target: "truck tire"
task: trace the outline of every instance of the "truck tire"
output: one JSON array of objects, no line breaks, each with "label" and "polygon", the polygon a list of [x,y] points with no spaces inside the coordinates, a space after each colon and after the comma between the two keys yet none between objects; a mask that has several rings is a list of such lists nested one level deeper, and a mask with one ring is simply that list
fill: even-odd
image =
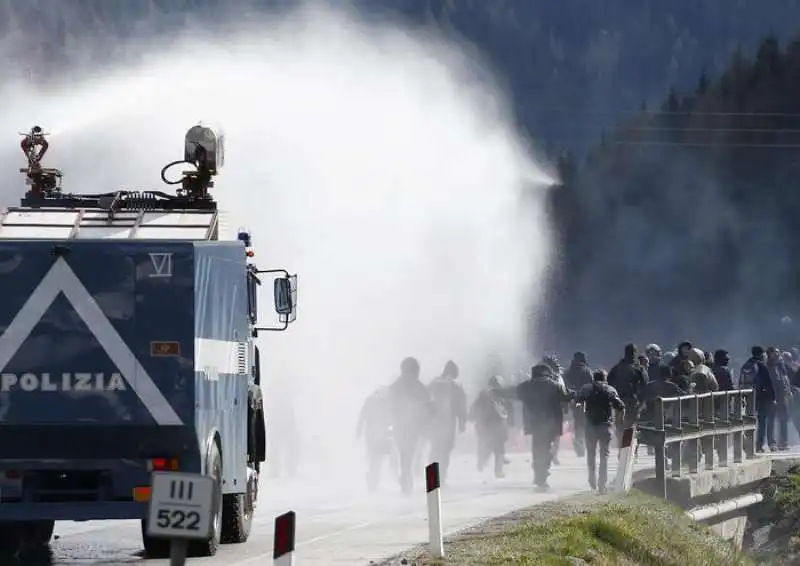
[{"label": "truck tire", "polygon": [[218,551],[222,536],[223,514],[222,473],[222,462],[220,452],[215,441],[210,448],[209,455],[207,474],[216,479],[218,499],[214,507],[214,515],[212,523],[212,535],[210,539],[203,541],[194,541],[189,543],[189,555],[195,557],[207,557],[214,556]]},{"label": "truck tire", "polygon": [[[40,552],[47,550],[54,530],[55,521],[41,520],[43,521],[28,521],[6,522],[0,524],[0,556],[7,558],[22,554],[36,556]],[[6,564],[6,560],[0,560],[0,563]]]},{"label": "truck tire", "polygon": [[54,520],[46,521],[33,521],[28,536],[29,545],[43,547],[48,546],[53,535],[55,522]]},{"label": "truck tire", "polygon": [[[224,496],[223,501],[223,519],[222,542],[226,544],[234,544],[246,542],[251,531],[253,518],[254,504],[256,495],[254,486],[252,481],[247,481],[247,491],[242,494],[229,494]],[[258,475],[255,475],[255,482],[257,482]]]},{"label": "truck tire", "polygon": [[166,539],[147,536],[147,530],[146,519],[142,519],[141,524],[141,528],[143,544],[147,558],[158,559],[162,559],[169,558],[170,552],[170,541]]}]

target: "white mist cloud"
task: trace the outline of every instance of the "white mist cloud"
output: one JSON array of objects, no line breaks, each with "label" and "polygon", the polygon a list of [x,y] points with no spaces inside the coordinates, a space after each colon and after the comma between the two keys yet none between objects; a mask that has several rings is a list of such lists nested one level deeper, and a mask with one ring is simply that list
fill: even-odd
[{"label": "white mist cloud", "polygon": [[[288,379],[298,396],[301,431],[309,446],[339,453],[352,447],[355,416],[366,393],[396,376],[401,358],[412,354],[420,359],[425,380],[437,375],[449,357],[461,365],[464,382],[483,382],[482,365],[491,350],[522,358],[527,347],[527,319],[544,284],[550,249],[550,229],[544,214],[542,185],[550,181],[531,155],[506,108],[506,98],[458,47],[392,26],[364,28],[346,14],[306,10],[286,18],[217,32],[191,30],[165,47],[153,40],[129,46],[130,52],[145,51],[144,63],[121,64],[108,74],[45,92],[15,84],[4,91],[0,119],[10,129],[0,136],[0,199],[11,204],[25,189],[17,172],[23,158],[14,135],[36,122],[54,133],[46,164],[64,169],[66,192],[102,192],[120,188],[164,190],[158,176],[163,163],[182,157],[184,131],[199,120],[212,120],[225,127],[227,155],[215,192],[234,223],[252,229],[259,267],[283,267],[299,274],[299,318],[286,333],[264,333],[260,339],[267,393],[275,379]],[[272,320],[269,288],[262,298],[263,318]]]}]

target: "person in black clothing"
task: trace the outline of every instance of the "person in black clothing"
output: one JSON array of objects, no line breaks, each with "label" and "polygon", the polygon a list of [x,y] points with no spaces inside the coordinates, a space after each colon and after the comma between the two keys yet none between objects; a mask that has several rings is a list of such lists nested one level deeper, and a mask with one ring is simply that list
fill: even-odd
[{"label": "person in black clothing", "polygon": [[665,381],[669,379],[670,375],[670,367],[664,360],[662,350],[657,344],[649,344],[645,350],[648,360],[647,370],[649,381]]},{"label": "person in black clothing", "polygon": [[[593,373],[593,383],[584,385],[576,395],[576,403],[583,406],[586,419],[586,428],[585,435],[588,475],[589,483],[592,489],[597,489],[600,493],[604,493],[606,489],[608,465],[608,460],[614,420],[614,410],[624,414],[626,406],[614,388],[608,384],[606,372],[602,370],[598,370]],[[596,457],[599,448],[599,469],[596,471]]]},{"label": "person in black clothing", "polygon": [[400,485],[403,493],[410,494],[413,488],[413,475],[412,470],[414,455],[418,444],[428,423],[428,419],[433,409],[432,402],[427,388],[420,380],[420,364],[414,357],[404,358],[401,364],[401,375],[391,385],[388,391],[394,437],[398,450],[400,473]]},{"label": "person in black clothing", "polygon": [[439,462],[440,478],[443,485],[446,481],[452,452],[455,447],[456,435],[465,432],[467,417],[467,399],[463,388],[457,381],[459,374],[459,368],[452,360],[448,360],[444,367],[441,376],[434,378],[428,385],[428,390],[432,400],[434,411],[431,417],[429,430],[430,450],[430,461]]},{"label": "person in black clothing", "polygon": [[531,369],[531,379],[520,383],[516,388],[516,394],[524,406],[524,413],[527,420],[526,429],[530,431],[534,477],[534,482],[538,489],[545,490],[549,487],[547,481],[553,457],[552,446],[563,430],[563,405],[570,400],[570,396],[563,382],[558,379],[551,368],[544,364],[538,364]]},{"label": "person in black clothing", "polygon": [[670,366],[673,371],[678,370],[681,363],[686,360],[691,360],[690,356],[693,350],[693,346],[691,342],[684,341],[678,344],[676,356],[670,361]]},{"label": "person in black clothing", "polygon": [[731,360],[728,351],[720,349],[715,351],[713,355],[713,361],[712,370],[719,386],[719,391],[730,391],[735,389],[732,372],[730,368],[730,364]]},{"label": "person in black clothing", "polygon": [[769,370],[765,363],[766,359],[766,352],[762,346],[752,346],[751,351],[751,357],[742,367],[740,375],[740,389],[747,389],[752,388],[755,392],[755,401],[757,416],[757,424],[756,447],[759,452],[764,452],[764,440],[768,442],[769,446],[777,448],[774,436],[774,422],[776,398]]},{"label": "person in black clothing", "polygon": [[693,362],[687,358],[679,362],[676,367],[672,368],[671,371],[672,375],[670,380],[686,394],[693,394],[693,385],[691,379],[691,374],[693,373],[695,366]]},{"label": "person in black clothing", "polygon": [[[582,352],[576,352],[573,357],[571,364],[564,376],[565,386],[572,391],[578,391],[584,386],[592,383],[592,372],[588,366],[585,354]],[[573,419],[573,447],[576,453],[579,457],[583,457],[585,452],[584,438],[585,436],[585,414],[581,407],[573,406],[571,411]]]},{"label": "person in black clothing", "polygon": [[367,485],[370,492],[375,491],[378,486],[385,458],[392,453],[392,423],[389,402],[389,392],[388,387],[380,387],[367,398],[360,412],[356,430],[356,438],[364,438],[368,462],[367,479]]},{"label": "person in black clothing", "polygon": [[624,357],[618,364],[614,366],[608,376],[607,381],[618,393],[625,404],[626,408],[624,415],[618,414],[616,421],[616,431],[617,441],[620,442],[625,429],[633,427],[638,417],[640,402],[639,398],[642,390],[648,381],[647,371],[641,365],[638,360],[638,352],[635,344],[626,344],[624,351]]},{"label": "person in black clothing", "polygon": [[771,381],[775,395],[775,414],[774,421],[777,425],[777,450],[788,450],[788,428],[793,392],[787,367],[781,357],[779,348],[770,345],[767,349],[767,359],[766,364],[770,373]]},{"label": "person in black clothing", "polygon": [[494,455],[494,468],[495,478],[505,478],[503,469],[507,461],[505,455],[505,446],[508,439],[508,428],[513,425],[514,416],[513,411],[513,400],[504,392],[499,375],[489,379],[488,388],[480,392],[469,411],[469,419],[475,422],[475,429],[478,446],[477,465],[478,471],[483,471],[490,458]]}]

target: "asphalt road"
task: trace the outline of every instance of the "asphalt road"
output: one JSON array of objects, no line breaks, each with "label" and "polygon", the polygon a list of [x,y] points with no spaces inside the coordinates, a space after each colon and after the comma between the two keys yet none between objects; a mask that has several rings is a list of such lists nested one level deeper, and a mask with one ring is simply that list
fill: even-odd
[{"label": "asphalt road", "polygon": [[[297,563],[302,566],[359,565],[382,559],[425,541],[427,536],[424,486],[419,485],[412,496],[402,496],[393,482],[387,480],[378,495],[369,496],[361,477],[324,483],[317,480],[285,480],[264,478],[252,533],[248,543],[237,545],[224,545],[215,558],[189,559],[189,564],[252,566],[272,564],[272,536],[274,517],[288,510],[297,512]],[[504,479],[496,480],[490,473],[480,474],[475,470],[474,458],[460,455],[453,463],[453,474],[448,486],[441,492],[444,533],[451,533],[492,517],[549,500],[574,494],[587,489],[584,459],[577,458],[571,450],[562,450],[561,464],[552,469],[550,493],[534,493],[529,458],[526,454],[513,454]],[[57,523],[50,565],[122,565],[135,563],[148,566],[169,563],[164,560],[147,560],[143,559],[138,521],[114,521],[110,522]],[[637,468],[652,467],[652,459],[644,456],[637,463]]]}]

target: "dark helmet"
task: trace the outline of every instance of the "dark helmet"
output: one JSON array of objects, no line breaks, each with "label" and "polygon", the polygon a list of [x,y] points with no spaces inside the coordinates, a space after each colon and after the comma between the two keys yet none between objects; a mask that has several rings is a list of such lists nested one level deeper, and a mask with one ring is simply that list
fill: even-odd
[{"label": "dark helmet", "polygon": [[550,378],[554,377],[554,372],[552,368],[548,365],[544,363],[540,363],[532,367],[531,372],[531,376],[533,379],[542,378]]},{"label": "dark helmet", "polygon": [[459,369],[456,363],[451,360],[448,360],[445,365],[442,374],[443,377],[448,377],[457,378],[459,375]]},{"label": "dark helmet", "polygon": [[420,371],[420,365],[417,359],[413,357],[406,357],[401,363],[400,369],[403,375],[419,375]]},{"label": "dark helmet", "polygon": [[639,352],[635,343],[629,343],[624,346],[624,355],[626,359],[633,360],[637,360]]}]

